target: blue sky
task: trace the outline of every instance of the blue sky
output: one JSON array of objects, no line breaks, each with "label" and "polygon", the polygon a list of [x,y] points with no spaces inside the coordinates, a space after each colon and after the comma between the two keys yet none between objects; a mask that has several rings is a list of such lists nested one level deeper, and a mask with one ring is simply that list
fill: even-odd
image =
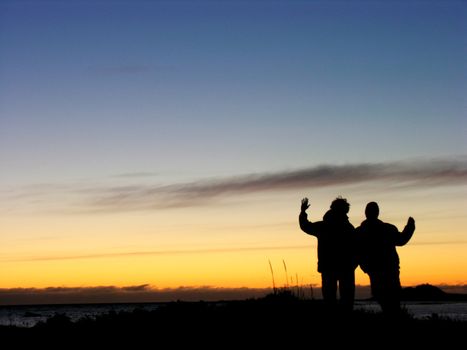
[{"label": "blue sky", "polygon": [[467,151],[465,112],[466,78],[466,6],[464,2],[446,1],[411,2],[265,1],[241,2],[225,1],[156,2],[142,1],[114,2],[2,1],[0,36],[0,108],[2,181],[8,185],[98,178],[120,174],[148,172],[167,178],[194,178],[279,170],[328,163],[396,160],[414,157],[457,155]]}]

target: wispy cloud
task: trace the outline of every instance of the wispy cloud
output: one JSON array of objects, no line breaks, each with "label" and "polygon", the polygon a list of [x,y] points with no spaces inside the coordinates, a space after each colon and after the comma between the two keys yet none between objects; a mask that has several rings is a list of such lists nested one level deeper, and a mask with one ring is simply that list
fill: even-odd
[{"label": "wispy cloud", "polygon": [[214,248],[196,249],[174,250],[162,250],[142,251],[107,253],[84,254],[68,255],[63,255],[31,256],[13,259],[7,258],[0,259],[1,261],[8,262],[40,261],[71,260],[94,259],[122,257],[154,256],[163,255],[173,255],[196,254],[222,253],[235,252],[260,251],[265,251],[291,249],[309,249],[310,245],[295,245],[285,246],[262,246],[244,247]]},{"label": "wispy cloud", "polygon": [[458,246],[459,245],[463,245],[467,244],[467,240],[453,240],[449,241],[429,241],[415,242],[411,242],[411,245],[437,245],[435,246],[444,245],[454,245]]},{"label": "wispy cloud", "polygon": [[111,176],[114,178],[139,178],[154,177],[159,175],[158,173],[154,172],[132,172],[128,173],[124,173],[118,174]]},{"label": "wispy cloud", "polygon": [[442,284],[437,287],[441,288],[444,291],[450,293],[463,294],[467,294],[467,284],[458,284],[454,285]]},{"label": "wispy cloud", "polygon": [[[123,258],[128,257],[158,256],[171,255],[204,254],[243,252],[286,250],[295,250],[310,249],[310,245],[282,245],[278,246],[263,246],[241,247],[230,247],[226,248],[222,247],[198,249],[181,249],[177,250],[172,249],[164,250],[137,251],[123,252],[85,254],[55,255],[41,255],[17,257],[13,258],[7,257],[0,258],[0,261],[7,262],[26,262],[35,261],[33,262],[50,261],[77,260],[98,259],[102,259],[119,257]],[[459,240],[454,241],[414,242],[410,245],[454,245],[458,246],[467,244],[467,241]]]},{"label": "wispy cloud", "polygon": [[[112,184],[87,184],[83,182],[72,184],[46,184],[29,186],[17,191],[10,191],[2,194],[8,204],[15,200],[29,201],[32,207],[35,202],[48,198],[41,205],[60,207],[61,211],[86,212],[113,212],[181,208],[209,205],[224,200],[252,194],[329,187],[342,185],[381,184],[381,186],[394,186],[412,188],[463,185],[467,185],[467,156],[462,157],[428,160],[421,160],[379,163],[365,163],[338,165],[322,165],[299,169],[265,173],[250,174],[219,178],[201,179],[196,181],[167,184],[168,185],[150,184],[150,178],[154,173],[135,173],[121,174],[111,180]],[[120,178],[123,185],[114,185]]]},{"label": "wispy cloud", "polygon": [[105,76],[110,76],[131,75],[140,74],[145,73],[152,70],[151,66],[142,64],[118,64],[116,65],[94,65],[88,67],[88,71],[94,74]]},{"label": "wispy cloud", "polygon": [[195,301],[204,300],[209,301],[242,299],[258,297],[261,297],[272,291],[271,288],[222,288],[207,286],[182,286],[175,288],[159,288],[146,284],[120,287],[114,286],[76,287],[21,288],[4,288],[0,289],[0,305],[57,304],[109,303],[152,302],[161,302],[181,300],[188,301]]},{"label": "wispy cloud", "polygon": [[143,210],[187,207],[207,204],[217,199],[261,192],[282,191],[299,189],[363,183],[380,181],[402,186],[439,186],[467,184],[467,162],[466,158],[456,159],[429,160],[408,162],[368,163],[341,165],[324,165],[301,169],[271,173],[243,175],[228,178],[204,180],[161,186],[153,186],[143,185],[139,186],[104,188],[88,201],[87,206],[90,210],[103,211]]},{"label": "wispy cloud", "polygon": [[172,72],[178,69],[176,66],[169,64],[164,64],[152,63],[148,64],[140,63],[121,63],[119,64],[111,64],[89,65],[87,68],[87,73],[94,76],[106,78],[138,76],[148,74],[156,74],[160,77],[164,76],[168,72]]}]

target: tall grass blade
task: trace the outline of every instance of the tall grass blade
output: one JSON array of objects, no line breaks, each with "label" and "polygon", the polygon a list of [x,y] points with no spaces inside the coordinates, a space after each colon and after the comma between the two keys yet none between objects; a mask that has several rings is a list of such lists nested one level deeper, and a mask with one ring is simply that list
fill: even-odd
[{"label": "tall grass blade", "polygon": [[289,288],[289,284],[288,273],[286,264],[284,260],[283,259],[284,270],[285,268],[286,281],[286,285],[285,286],[287,290]]},{"label": "tall grass blade", "polygon": [[274,273],[272,265],[270,261],[271,260],[268,260],[269,264],[272,277],[273,291],[275,295],[277,292],[276,286],[275,284]]}]

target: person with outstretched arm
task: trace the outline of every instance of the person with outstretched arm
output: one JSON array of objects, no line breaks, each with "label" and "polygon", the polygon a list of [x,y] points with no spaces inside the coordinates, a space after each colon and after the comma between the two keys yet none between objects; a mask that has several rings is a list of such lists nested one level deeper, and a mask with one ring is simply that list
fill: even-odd
[{"label": "person with outstretched arm", "polygon": [[330,208],[325,214],[322,221],[312,222],[309,221],[306,211],[310,206],[307,198],[302,199],[299,220],[300,227],[304,232],[317,238],[318,272],[321,272],[322,292],[323,298],[326,303],[331,306],[337,305],[337,288],[339,288],[339,304],[342,309],[346,311],[351,311],[353,307],[355,292],[355,269],[357,265],[356,261],[354,245],[355,241],[355,229],[348,219],[347,212],[348,214],[350,206],[345,198],[338,197],[331,204]]},{"label": "person with outstretched arm", "polygon": [[382,221],[378,219],[379,213],[379,205],[375,202],[371,202],[367,204],[365,211],[366,218],[356,230],[359,264],[362,270],[369,275],[371,287],[372,295],[380,305],[383,312],[389,316],[395,316],[400,315],[401,310],[400,303],[400,293],[401,289],[400,278],[400,262],[396,247],[406,245],[411,238],[415,230],[415,220],[409,216],[406,226],[401,233],[396,226]]}]

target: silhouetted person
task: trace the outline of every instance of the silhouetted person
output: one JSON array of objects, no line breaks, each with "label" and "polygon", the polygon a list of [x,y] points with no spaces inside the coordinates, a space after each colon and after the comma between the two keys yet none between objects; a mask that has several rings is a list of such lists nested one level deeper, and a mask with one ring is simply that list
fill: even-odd
[{"label": "silhouetted person", "polygon": [[359,263],[362,270],[369,275],[371,286],[372,295],[380,305],[384,313],[390,316],[397,316],[400,312],[400,293],[401,287],[399,275],[400,271],[399,258],[396,250],[396,246],[403,246],[409,241],[413,234],[415,229],[415,222],[413,218],[409,217],[407,224],[401,234],[393,224],[385,223],[378,219],[379,213],[379,208],[377,202],[371,202],[367,204],[365,211],[366,219],[356,230],[358,247]]},{"label": "silhouetted person", "polygon": [[333,202],[321,221],[313,223],[308,221],[306,211],[309,207],[308,198],[303,198],[301,206],[301,212],[299,216],[300,228],[306,233],[317,237],[318,270],[321,274],[322,282],[322,293],[324,301],[331,305],[337,304],[337,286],[339,286],[340,306],[345,310],[350,312],[353,308],[355,289],[355,277],[354,272],[357,265],[354,250],[355,230],[353,226],[349,221],[347,215],[350,206],[346,199],[342,198],[336,198]]}]

